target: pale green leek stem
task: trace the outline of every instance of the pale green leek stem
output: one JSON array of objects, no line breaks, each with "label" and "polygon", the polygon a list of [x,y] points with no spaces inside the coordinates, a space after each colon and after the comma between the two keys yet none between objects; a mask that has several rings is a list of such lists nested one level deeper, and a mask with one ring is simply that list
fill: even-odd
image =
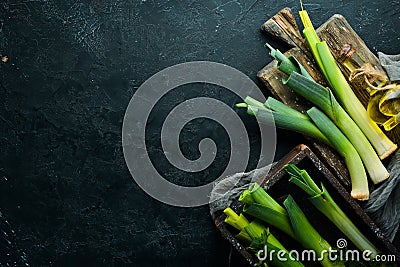
[{"label": "pale green leek stem", "polygon": [[352,186],[351,195],[354,198],[360,200],[367,200],[369,196],[368,182],[365,170],[360,157],[356,150],[350,142],[335,125],[323,112],[314,107],[307,111],[308,114],[317,126],[321,131],[330,141],[336,148],[336,149],[341,155],[344,158],[349,171]]},{"label": "pale green leek stem", "polygon": [[266,193],[264,189],[260,187],[261,186],[256,183],[252,183],[249,187],[248,192],[249,192],[256,203],[269,207],[281,213],[286,213],[286,210],[270,196],[270,195]]},{"label": "pale green leek stem", "polygon": [[334,91],[339,100],[351,117],[357,124],[371,143],[377,152],[380,158],[384,159],[397,149],[397,147],[369,117],[366,110],[349,85],[346,79],[337,65],[326,43],[327,42],[320,42],[315,45],[321,58],[322,64],[326,72],[326,78]]},{"label": "pale green leek stem", "polygon": [[255,203],[255,201],[252,196],[248,189],[247,189],[243,191],[239,197],[239,201],[246,204],[250,204]]},{"label": "pale green leek stem", "polygon": [[323,256],[323,258],[320,262],[322,266],[326,267],[341,266],[345,265],[340,263],[330,261],[327,252],[332,249],[331,245],[324,239],[321,236],[314,228],[310,223],[300,208],[291,196],[289,195],[284,202],[284,204],[288,212],[292,227],[297,239],[302,245],[304,248],[309,249],[314,251],[318,257]]},{"label": "pale green leek stem", "polygon": [[246,204],[243,211],[248,214],[275,227],[288,235],[294,239],[297,240],[292,228],[287,212],[284,213],[277,211],[271,208],[257,203],[252,204]]},{"label": "pale green leek stem", "polygon": [[286,113],[272,111],[270,110],[262,109],[252,106],[247,106],[247,113],[250,115],[256,116],[257,121],[261,123],[269,125],[273,125],[281,129],[284,129],[300,133],[318,140],[326,144],[331,145],[330,142],[321,132],[310,119],[308,116],[303,118],[298,116],[294,116]]}]

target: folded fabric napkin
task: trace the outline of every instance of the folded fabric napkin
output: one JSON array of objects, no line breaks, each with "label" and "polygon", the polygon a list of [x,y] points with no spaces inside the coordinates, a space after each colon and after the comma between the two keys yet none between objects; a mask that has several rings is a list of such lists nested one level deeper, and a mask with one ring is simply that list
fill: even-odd
[{"label": "folded fabric napkin", "polygon": [[249,184],[256,182],[260,183],[263,178],[267,175],[270,169],[275,163],[271,163],[273,164],[245,173],[236,173],[236,174],[218,179],[214,182],[214,186],[210,198],[210,212],[213,220],[217,214],[218,216],[218,212],[223,210],[231,205],[234,200],[239,197],[242,191],[248,188]]},{"label": "folded fabric napkin", "polygon": [[400,151],[397,151],[393,157],[387,168],[390,174],[390,178],[377,188],[373,190],[368,201],[364,204],[364,209],[381,229],[384,234],[393,242],[400,224]]},{"label": "folded fabric napkin", "polygon": [[393,81],[400,81],[400,54],[398,55],[387,55],[381,52],[378,52],[378,56],[382,66],[383,66],[387,73],[390,80]]}]

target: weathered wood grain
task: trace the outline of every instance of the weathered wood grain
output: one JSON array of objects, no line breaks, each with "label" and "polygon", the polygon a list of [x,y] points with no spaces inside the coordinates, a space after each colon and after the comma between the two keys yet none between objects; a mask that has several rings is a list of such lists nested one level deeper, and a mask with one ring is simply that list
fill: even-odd
[{"label": "weathered wood grain", "polygon": [[309,49],[300,33],[299,29],[291,11],[290,8],[284,8],[277,14],[268,20],[261,26],[261,30],[266,33],[270,34],[282,41],[293,47],[298,47],[304,51],[309,53]]}]

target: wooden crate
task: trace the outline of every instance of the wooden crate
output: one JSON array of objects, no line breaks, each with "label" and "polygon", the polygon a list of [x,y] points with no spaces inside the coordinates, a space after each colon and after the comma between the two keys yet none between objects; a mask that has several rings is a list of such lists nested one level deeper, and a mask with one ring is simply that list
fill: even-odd
[{"label": "wooden crate", "polygon": [[[291,194],[302,209],[311,223],[321,235],[324,238],[334,247],[336,246],[336,241],[341,238],[348,239],[337,229],[335,225],[326,218],[310,203],[306,194],[289,181],[289,176],[284,169],[284,166],[289,163],[295,164],[301,168],[305,168],[318,185],[322,182],[336,202],[369,240],[385,255],[396,255],[396,259],[400,259],[400,255],[396,249],[363,210],[358,203],[348,194],[346,190],[337,179],[329,170],[322,160],[305,145],[299,145],[272,167],[269,173],[266,177],[260,177],[261,184],[267,192],[275,198]],[[215,224],[222,234],[230,243],[253,267],[257,262],[253,254],[246,250],[246,247],[235,238],[237,231],[224,222],[226,215],[222,214],[215,219]],[[277,230],[271,228],[271,231],[282,243],[288,250],[295,249],[300,252],[303,250],[296,242]],[[236,201],[230,206],[235,212],[240,213],[244,207],[240,202]],[[307,262],[305,266],[319,266],[319,263],[313,263]],[[349,241],[348,249],[355,249],[354,245]],[[250,219],[252,216],[246,216]]]}]

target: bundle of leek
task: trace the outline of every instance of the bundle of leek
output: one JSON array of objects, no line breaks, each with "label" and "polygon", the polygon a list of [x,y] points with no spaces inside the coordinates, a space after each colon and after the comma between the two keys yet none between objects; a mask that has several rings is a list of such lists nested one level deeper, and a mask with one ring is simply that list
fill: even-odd
[{"label": "bundle of leek", "polygon": [[267,45],[270,50],[270,55],[278,61],[278,69],[280,70],[290,77],[286,80],[284,78],[284,84],[289,87],[297,93],[301,95],[325,112],[328,116],[350,141],[360,156],[369,174],[372,181],[376,184],[386,180],[390,175],[376,153],[368,140],[360,129],[338,102],[329,89],[322,86],[313,80],[312,78],[300,63],[293,57],[287,57],[267,44]]},{"label": "bundle of leek", "polygon": [[343,264],[336,262],[331,262],[326,252],[332,251],[332,248],[328,242],[315,230],[293,198],[289,195],[284,202],[285,209],[265,192],[256,182],[250,185],[249,189],[244,191],[239,199],[239,201],[246,203],[243,211],[248,214],[280,230],[299,242],[304,248],[314,251],[318,257],[322,266],[344,266]]},{"label": "bundle of leek", "polygon": [[397,145],[392,142],[374,122],[370,120],[365,109],[349,85],[346,79],[340,70],[325,41],[321,42],[312,24],[307,12],[302,8],[300,15],[304,28],[303,33],[308,43],[316,61],[321,70],[331,87],[334,93],[350,116],[363,132],[375,149],[381,159],[384,159],[397,149]]},{"label": "bundle of leek", "polygon": [[379,253],[375,246],[364,236],[341,209],[332,198],[322,183],[320,189],[305,170],[301,170],[296,166],[292,164],[287,164],[284,169],[291,175],[290,181],[297,185],[309,195],[311,203],[331,221],[362,251],[369,251],[371,260]]},{"label": "bundle of leek", "polygon": [[[227,216],[225,222],[232,226],[241,232],[236,237],[249,245],[249,250],[256,252],[258,259],[262,258],[265,260],[269,260],[272,265],[278,267],[283,267],[287,266],[291,267],[303,267],[304,265],[297,260],[292,258],[285,247],[270,233],[268,228],[264,227],[260,222],[256,221],[249,222],[243,214],[238,215],[229,207],[224,210],[224,212]],[[273,251],[280,253],[272,253],[269,255],[261,255],[260,251]],[[264,248],[265,245],[268,248],[265,250]],[[265,263],[263,264],[266,266],[268,265]]]},{"label": "bundle of leek", "polygon": [[[359,155],[353,146],[350,142],[335,125],[332,121],[316,108],[313,108],[308,111],[308,115],[301,113],[272,98],[268,98],[265,105],[247,96],[245,103],[237,104],[241,107],[247,107],[247,112],[252,115],[255,115],[259,122],[269,124],[275,123],[277,127],[299,132],[322,141],[330,145],[339,152],[344,159],[349,170],[352,186],[351,194],[353,198],[360,200],[365,200],[369,198],[368,182],[365,170]],[[272,112],[274,121],[271,121],[271,116],[267,112]]]}]

